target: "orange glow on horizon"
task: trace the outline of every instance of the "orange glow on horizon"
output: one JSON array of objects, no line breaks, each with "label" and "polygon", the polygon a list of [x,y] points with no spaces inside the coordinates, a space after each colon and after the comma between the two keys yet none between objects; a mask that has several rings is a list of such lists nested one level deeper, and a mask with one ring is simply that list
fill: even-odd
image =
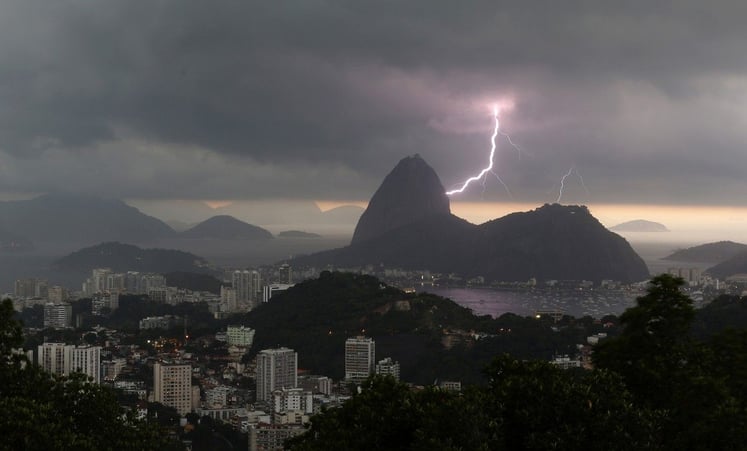
[{"label": "orange glow on horizon", "polygon": [[234,203],[232,202],[234,201],[226,200],[207,200],[203,202],[212,209],[216,209],[228,206]]},{"label": "orange glow on horizon", "polygon": [[365,209],[369,203],[366,201],[357,201],[353,200],[349,201],[322,201],[318,200],[314,202],[322,212],[330,211],[329,210],[343,206],[358,206]]}]

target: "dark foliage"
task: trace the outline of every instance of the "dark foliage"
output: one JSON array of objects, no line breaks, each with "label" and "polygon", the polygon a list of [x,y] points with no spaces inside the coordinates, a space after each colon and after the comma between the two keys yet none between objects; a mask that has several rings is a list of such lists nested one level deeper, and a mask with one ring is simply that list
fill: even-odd
[{"label": "dark foliage", "polygon": [[[588,335],[601,331],[601,326],[589,318],[579,320],[568,317],[556,324],[549,318],[538,319],[506,314],[497,319],[486,316],[474,316],[470,310],[449,300],[434,295],[405,293],[398,289],[386,286],[374,277],[351,274],[323,272],[319,279],[301,283],[247,314],[241,322],[257,329],[253,351],[280,345],[291,347],[299,353],[299,366],[337,378],[343,377],[343,356],[345,339],[362,333],[375,339],[378,357],[391,357],[400,362],[403,379],[423,384],[432,383],[437,377],[461,380],[472,383],[485,382],[481,371],[495,355],[506,352],[519,357],[549,359],[556,353],[570,353],[575,351],[575,343],[582,342]],[[485,333],[484,337],[476,340],[472,333]]]},{"label": "dark foliage", "polygon": [[211,271],[204,259],[193,254],[184,251],[164,249],[142,249],[133,245],[116,242],[106,242],[79,250],[59,260],[55,264],[61,271],[83,271],[87,273],[94,268],[107,267],[116,272],[133,271],[159,273],[165,273],[182,271],[187,272],[198,272],[203,273]]}]

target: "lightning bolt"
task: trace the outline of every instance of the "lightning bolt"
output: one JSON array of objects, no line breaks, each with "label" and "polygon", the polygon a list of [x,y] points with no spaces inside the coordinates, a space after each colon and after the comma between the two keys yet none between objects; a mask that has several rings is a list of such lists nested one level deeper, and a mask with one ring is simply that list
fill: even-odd
[{"label": "lightning bolt", "polygon": [[570,176],[573,171],[573,167],[572,166],[565,175],[561,178],[560,183],[559,194],[557,198],[556,203],[560,203],[563,193],[565,181],[568,176]]},{"label": "lightning bolt", "polygon": [[564,174],[561,179],[560,184],[559,193],[555,203],[560,203],[561,199],[562,199],[565,182],[568,177],[572,174],[575,173],[578,178],[587,195],[591,195],[586,185],[582,176],[575,166],[571,166],[567,173]]},{"label": "lightning bolt", "polygon": [[505,136],[510,144],[521,154],[521,149],[515,144],[511,140],[510,136],[500,131],[500,125],[498,117],[498,107],[494,106],[493,110],[494,122],[495,123],[493,132],[491,138],[491,148],[488,166],[480,171],[477,175],[471,177],[464,181],[460,187],[446,192],[445,194],[449,196],[459,193],[462,193],[471,183],[482,180],[483,193],[488,173],[493,174],[502,185],[511,197],[511,193],[507,185],[493,169],[494,163],[494,157],[496,149],[496,139],[499,134]]}]

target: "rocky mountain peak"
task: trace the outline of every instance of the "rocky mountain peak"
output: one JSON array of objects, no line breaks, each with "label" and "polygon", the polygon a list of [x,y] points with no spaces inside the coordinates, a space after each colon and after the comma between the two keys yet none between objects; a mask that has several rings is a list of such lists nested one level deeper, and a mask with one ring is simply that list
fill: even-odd
[{"label": "rocky mountain peak", "polygon": [[418,154],[402,159],[386,177],[370,201],[368,207],[362,215],[356,227],[352,242],[353,244],[366,241],[392,230],[418,221],[430,216],[441,215],[446,215],[450,213],[449,199],[437,174]]}]

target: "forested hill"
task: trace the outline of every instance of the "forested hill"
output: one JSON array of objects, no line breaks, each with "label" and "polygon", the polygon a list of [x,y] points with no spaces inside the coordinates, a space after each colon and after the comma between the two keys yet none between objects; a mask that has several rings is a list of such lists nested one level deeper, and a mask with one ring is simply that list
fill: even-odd
[{"label": "forested hill", "polygon": [[[554,333],[550,322],[508,314],[496,319],[486,316],[476,316],[469,310],[448,299],[429,294],[406,293],[398,289],[384,285],[374,277],[354,274],[323,272],[319,279],[306,281],[279,295],[246,315],[242,322],[257,330],[253,351],[285,345],[296,350],[299,356],[299,367],[336,378],[343,377],[344,343],[347,338],[363,335],[376,339],[376,360],[391,357],[401,363],[402,379],[418,383],[432,383],[435,378],[452,378],[468,382],[482,382],[482,370],[495,355],[508,351],[522,358],[550,359],[556,352],[569,353],[589,334],[597,332],[591,318],[581,320],[567,319],[573,326],[561,324],[561,329]],[[475,338],[475,333],[485,333],[479,340]]]},{"label": "forested hill", "polygon": [[116,242],[107,242],[78,250],[55,262],[55,266],[62,271],[68,271],[88,272],[94,268],[107,267],[116,272],[133,271],[161,273],[177,272],[181,271],[203,273],[210,272],[207,261],[201,257],[187,252],[169,249],[143,249],[133,245]]},{"label": "forested hill", "polygon": [[668,260],[691,262],[721,263],[739,254],[747,251],[747,245],[730,241],[722,241],[718,242],[708,243],[684,249],[680,249],[663,259]]}]

